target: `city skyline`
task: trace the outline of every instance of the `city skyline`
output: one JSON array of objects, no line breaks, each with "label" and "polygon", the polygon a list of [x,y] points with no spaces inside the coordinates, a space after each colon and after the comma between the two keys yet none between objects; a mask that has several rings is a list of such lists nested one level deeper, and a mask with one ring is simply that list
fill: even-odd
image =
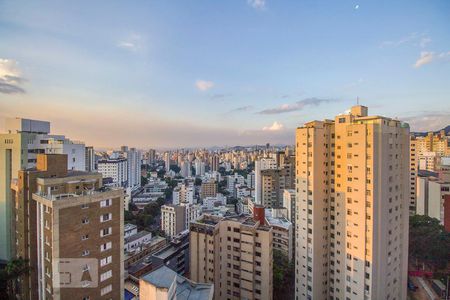
[{"label": "city skyline", "polygon": [[4,42],[0,49],[0,131],[6,117],[19,117],[51,121],[53,134],[63,134],[97,148],[116,148],[123,144],[144,148],[165,148],[265,144],[293,144],[296,128],[307,121],[341,113],[359,100],[360,104],[368,106],[374,115],[383,115],[409,122],[412,131],[435,131],[450,124],[449,87],[445,80],[450,76],[450,46],[447,14],[450,4],[444,1],[436,1],[431,5],[419,2],[369,2],[347,1],[336,3],[323,1],[315,3],[254,0],[221,3],[199,2],[148,3],[140,2],[133,6],[127,4],[42,2],[24,5],[10,1],[0,3],[0,33]]}]

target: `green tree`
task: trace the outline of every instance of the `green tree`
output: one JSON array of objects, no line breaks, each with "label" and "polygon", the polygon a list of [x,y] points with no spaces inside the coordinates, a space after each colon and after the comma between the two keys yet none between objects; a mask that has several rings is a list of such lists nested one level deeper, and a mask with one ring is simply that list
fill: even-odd
[{"label": "green tree", "polygon": [[295,287],[295,267],[293,263],[289,261],[288,257],[280,250],[273,250],[273,299],[294,299],[295,293],[294,291]]},{"label": "green tree", "polygon": [[141,185],[142,187],[148,184],[148,178],[143,176],[141,176]]},{"label": "green tree", "polygon": [[450,233],[447,233],[442,225],[440,225],[439,220],[426,216],[417,215],[410,217],[409,226],[409,254],[411,258],[417,259],[429,265],[433,268],[433,271],[446,269],[447,266],[450,260]]},{"label": "green tree", "polygon": [[17,299],[16,295],[18,294],[18,287],[17,282],[19,278],[24,275],[28,274],[29,270],[30,270],[28,261],[21,258],[17,258],[19,259],[14,259],[8,262],[4,269],[0,270],[0,299]]},{"label": "green tree", "polygon": [[161,170],[157,171],[157,174],[158,178],[162,178],[160,179],[164,178],[165,170]]},{"label": "green tree", "polygon": [[170,170],[174,171],[175,173],[179,173],[181,169],[180,168],[179,166],[175,165],[170,165]]}]

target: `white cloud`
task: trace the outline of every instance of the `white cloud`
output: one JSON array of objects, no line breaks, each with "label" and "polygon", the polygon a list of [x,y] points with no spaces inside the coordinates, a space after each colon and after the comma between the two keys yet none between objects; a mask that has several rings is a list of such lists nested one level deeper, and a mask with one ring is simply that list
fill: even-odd
[{"label": "white cloud", "polygon": [[210,89],[214,86],[214,83],[212,81],[198,80],[195,83],[196,88],[200,90],[201,91],[206,91]]},{"label": "white cloud", "polygon": [[266,126],[261,129],[264,131],[279,131],[283,129],[284,129],[284,125],[283,124],[276,121],[270,126]]},{"label": "white cloud", "polygon": [[437,53],[425,51],[423,51],[420,56],[417,60],[414,65],[415,68],[418,68],[424,65],[431,63],[435,61],[445,61],[449,59],[450,57],[450,51],[448,52]]},{"label": "white cloud", "polygon": [[420,41],[419,44],[421,48],[424,48],[432,41],[431,38],[427,37],[423,37]]},{"label": "white cloud", "polygon": [[136,51],[142,48],[142,39],[141,35],[135,33],[131,33],[127,38],[118,42],[117,47],[128,50],[132,51]]},{"label": "white cloud", "polygon": [[256,9],[258,9],[262,10],[266,8],[266,1],[264,0],[247,0],[247,3],[251,6]]},{"label": "white cloud", "polygon": [[118,45],[118,47],[127,49],[132,50],[136,50],[136,45],[134,43],[128,42],[120,42]]},{"label": "white cloud", "polygon": [[415,32],[394,41],[390,40],[391,41],[383,41],[380,46],[382,48],[393,48],[398,47],[404,45],[411,45],[422,48],[425,48],[432,40],[429,36],[424,33],[419,33]]},{"label": "white cloud", "polygon": [[273,108],[263,110],[257,113],[262,114],[278,114],[285,113],[302,110],[309,106],[317,106],[323,103],[328,103],[336,101],[337,100],[327,99],[319,99],[314,97],[312,98],[308,98],[289,104],[283,104],[280,106]]},{"label": "white cloud", "polygon": [[0,58],[0,93],[9,94],[19,93],[23,93],[26,91],[19,86],[24,80],[21,76],[21,72],[18,66],[18,62],[14,60],[10,59],[4,59]]}]

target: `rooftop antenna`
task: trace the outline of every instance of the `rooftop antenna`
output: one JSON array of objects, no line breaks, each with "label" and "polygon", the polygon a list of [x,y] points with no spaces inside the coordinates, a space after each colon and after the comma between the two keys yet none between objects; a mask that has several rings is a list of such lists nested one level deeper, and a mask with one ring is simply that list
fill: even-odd
[{"label": "rooftop antenna", "polygon": [[359,105],[359,97],[357,95],[357,105]]}]

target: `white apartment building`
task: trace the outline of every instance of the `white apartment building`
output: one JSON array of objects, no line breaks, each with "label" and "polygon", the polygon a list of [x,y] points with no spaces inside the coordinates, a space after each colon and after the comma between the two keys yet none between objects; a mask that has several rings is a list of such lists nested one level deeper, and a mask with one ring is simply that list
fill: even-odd
[{"label": "white apartment building", "polygon": [[255,189],[255,203],[260,204],[262,204],[262,179],[261,172],[262,170],[277,169],[277,163],[276,158],[262,158],[262,159],[255,161],[255,181],[254,185]]},{"label": "white apartment building", "polygon": [[96,170],[95,163],[95,152],[93,147],[91,146],[85,148],[85,170],[88,172],[92,172]]},{"label": "white apartment building", "polygon": [[189,223],[197,220],[201,215],[201,206],[197,204],[184,204],[179,205],[163,205],[161,208],[161,229],[167,237],[172,237],[189,228]]},{"label": "white apartment building", "polygon": [[194,204],[195,187],[194,187],[193,183],[189,182],[187,183],[179,183],[178,186],[173,189],[172,198],[173,199],[172,204],[176,205],[184,203],[193,204]]},{"label": "white apartment building", "polygon": [[178,234],[184,230],[185,224],[185,217],[186,211],[184,207],[180,205],[163,205],[161,208],[161,229],[167,237],[172,237]]},{"label": "white apartment building", "polygon": [[199,159],[196,159],[195,162],[195,175],[198,176],[204,176],[205,174],[205,163]]},{"label": "white apartment building", "polygon": [[188,161],[182,161],[181,164],[180,169],[180,173],[182,177],[187,178],[192,176],[191,163]]},{"label": "white apartment building", "polygon": [[295,204],[296,194],[295,190],[291,189],[285,189],[283,192],[283,207],[287,209],[287,219],[295,225]]},{"label": "white apartment building", "polygon": [[423,152],[422,154],[418,156],[418,158],[419,170],[423,170],[432,171],[432,172],[436,171],[438,159],[439,157],[436,152]]},{"label": "white apartment building", "polygon": [[189,229],[189,224],[198,220],[200,217],[202,213],[202,209],[200,205],[198,204],[182,204],[185,208],[185,225],[184,230]]},{"label": "white apartment building", "polygon": [[126,153],[127,160],[128,174],[128,187],[132,189],[130,190],[135,190],[141,186],[141,164],[142,156],[141,152],[137,150],[134,148],[130,148]]},{"label": "white apartment building", "polygon": [[296,299],[390,299],[405,300],[407,295],[408,234],[410,181],[409,170],[409,126],[400,121],[378,116],[368,116],[367,108],[363,106],[354,106],[349,114],[337,115],[334,120],[315,121],[307,123],[296,131],[296,268]]},{"label": "white apartment building", "polygon": [[170,171],[170,153],[168,152],[167,151],[164,155],[164,156],[165,167],[166,173]]},{"label": "white apartment building", "polygon": [[111,158],[109,159],[99,160],[98,165],[98,172],[102,174],[103,178],[112,178],[113,184],[114,186],[127,187],[128,177],[128,162],[126,158]]},{"label": "white apartment building", "polygon": [[444,176],[439,177],[439,175],[434,173],[428,174],[420,174],[417,178],[417,208],[416,213],[419,215],[425,215],[439,220],[442,225],[444,225],[445,217],[444,213],[445,211],[444,205],[446,201],[450,201],[450,180],[445,180]]}]

